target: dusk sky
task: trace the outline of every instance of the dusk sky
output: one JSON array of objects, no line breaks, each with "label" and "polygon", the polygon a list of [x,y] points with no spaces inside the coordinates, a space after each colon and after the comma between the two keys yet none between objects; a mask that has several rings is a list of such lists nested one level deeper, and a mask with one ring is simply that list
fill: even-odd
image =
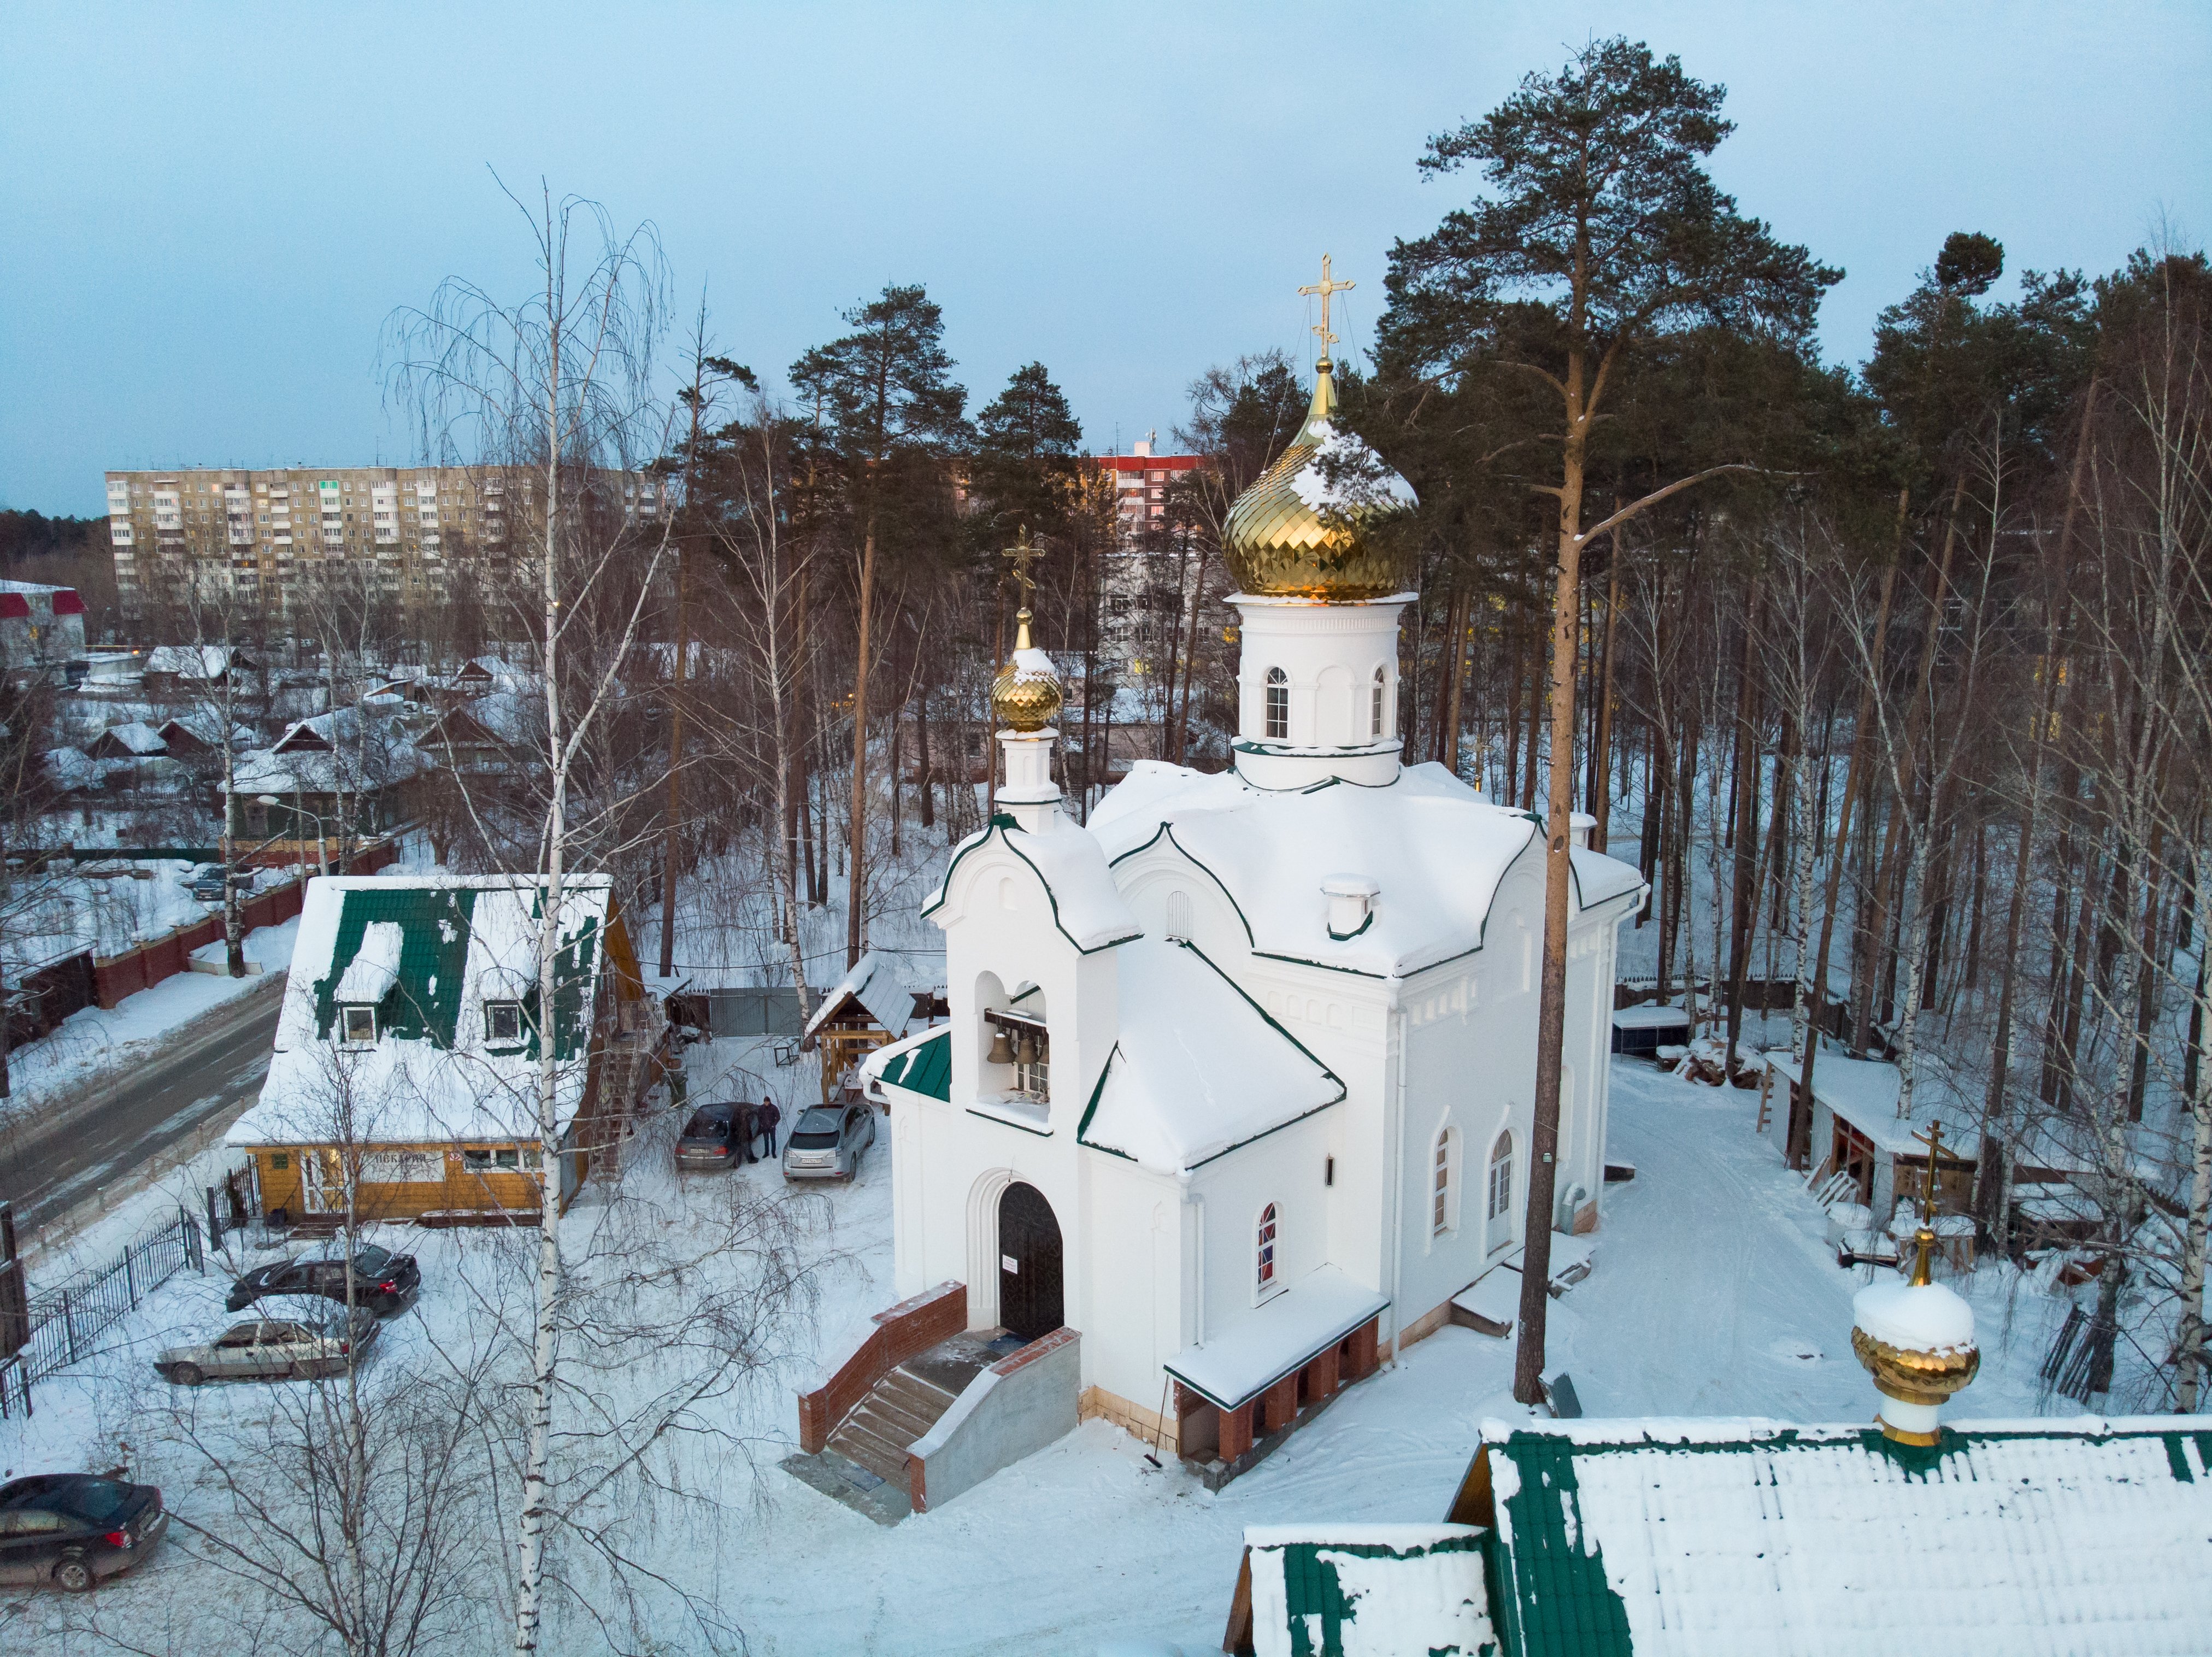
[{"label": "dusk sky", "polygon": [[1033,357],[1066,387],[1095,451],[1173,427],[1190,379],[1209,363],[1270,345],[1310,356],[1306,301],[1324,250],[1358,285],[1337,314],[1349,350],[1369,343],[1391,240],[1423,234],[1476,183],[1467,174],[1424,183],[1414,167],[1426,137],[1478,115],[1591,34],[1626,33],[1728,88],[1736,131],[1712,164],[1741,206],[1849,273],[1823,309],[1824,352],[1857,362],[1879,308],[1903,295],[1951,229],[1985,230],[2006,245],[2008,293],[2021,268],[2108,270],[2160,229],[2194,247],[2212,230],[2212,11],[2206,4],[1491,4],[983,6],[31,5],[0,3],[0,506],[98,514],[106,467],[410,461],[409,425],[387,407],[376,356],[382,322],[452,272],[512,295],[529,283],[527,231],[494,181],[597,198],[620,223],[657,225],[681,312],[705,294],[717,344],[778,386],[799,352],[840,332],[839,313],[894,281],[927,283],[975,409]]}]

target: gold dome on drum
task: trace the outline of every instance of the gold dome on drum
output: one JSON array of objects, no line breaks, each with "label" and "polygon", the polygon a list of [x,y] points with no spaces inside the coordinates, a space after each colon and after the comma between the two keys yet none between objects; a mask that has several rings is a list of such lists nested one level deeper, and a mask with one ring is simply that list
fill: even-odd
[{"label": "gold dome on drum", "polygon": [[1018,635],[1012,659],[993,683],[990,703],[995,720],[1002,726],[1025,734],[1048,727],[1063,705],[1063,691],[1048,656],[1033,648],[1030,633],[1030,612],[1025,606],[1018,614]]},{"label": "gold dome on drum", "polygon": [[1972,1382],[1978,1373],[1981,1357],[1978,1349],[1970,1347],[1931,1352],[1897,1347],[1855,1327],[1852,1331],[1853,1353],[1875,1380],[1878,1390],[1905,1403],[1939,1406]]},{"label": "gold dome on drum", "polygon": [[[1412,503],[1411,490],[1395,473],[1389,472],[1357,438],[1339,432],[1332,419],[1337,409],[1330,359],[1318,361],[1316,381],[1307,420],[1293,442],[1233,504],[1224,529],[1225,555],[1239,590],[1249,594],[1308,598],[1327,602],[1351,602],[1376,599],[1408,589],[1413,584],[1412,550],[1375,531]],[[1325,448],[1363,473],[1351,492],[1338,489],[1321,464]],[[1357,497],[1338,505],[1334,500],[1348,492]]]}]

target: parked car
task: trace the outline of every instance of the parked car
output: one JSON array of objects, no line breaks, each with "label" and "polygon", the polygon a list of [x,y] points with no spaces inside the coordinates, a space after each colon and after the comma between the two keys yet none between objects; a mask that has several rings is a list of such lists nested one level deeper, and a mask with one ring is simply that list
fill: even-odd
[{"label": "parked car", "polygon": [[686,1123],[676,1144],[675,1157],[679,1172],[727,1169],[739,1159],[744,1109],[736,1103],[715,1103],[699,1106]]},{"label": "parked car", "polygon": [[[235,1282],[226,1300],[226,1310],[238,1313],[264,1297],[287,1295],[318,1295],[342,1304],[347,1300],[346,1264],[342,1252],[273,1263],[249,1271]],[[413,1255],[398,1255],[374,1245],[362,1246],[354,1256],[354,1303],[382,1316],[391,1315],[411,1302],[421,1285],[420,1268]]]},{"label": "parked car", "polygon": [[[202,865],[193,872],[189,880],[191,894],[196,900],[210,903],[222,903],[225,897],[225,875],[221,865]],[[252,870],[233,870],[228,876],[229,887],[242,894],[251,893],[257,878]]]},{"label": "parked car", "polygon": [[52,1584],[72,1593],[89,1591],[99,1581],[129,1569],[148,1556],[166,1529],[167,1517],[159,1489],[104,1476],[67,1473],[33,1475],[0,1484],[0,1582],[19,1585]]},{"label": "parked car", "polygon": [[862,1154],[875,1140],[876,1124],[873,1111],[865,1101],[837,1106],[817,1106],[806,1110],[799,1118],[782,1154],[782,1170],[787,1179],[850,1179],[857,1172]]},{"label": "parked car", "polygon": [[213,1342],[166,1349],[155,1360],[157,1371],[174,1384],[191,1386],[210,1379],[295,1380],[343,1374],[349,1361],[358,1362],[374,1343],[380,1326],[374,1313],[358,1306],[349,1313],[339,1307],[290,1319],[248,1319],[234,1325]]}]

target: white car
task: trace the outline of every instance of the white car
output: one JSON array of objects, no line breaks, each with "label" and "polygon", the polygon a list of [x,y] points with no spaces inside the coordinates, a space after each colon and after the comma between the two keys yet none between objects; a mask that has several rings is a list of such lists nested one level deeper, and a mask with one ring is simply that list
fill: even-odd
[{"label": "white car", "polygon": [[296,1380],[343,1374],[349,1362],[358,1362],[374,1342],[380,1326],[373,1311],[356,1307],[349,1319],[343,1309],[287,1319],[247,1319],[234,1324],[212,1343],[164,1349],[155,1361],[157,1372],[176,1385],[193,1386],[213,1379]]}]

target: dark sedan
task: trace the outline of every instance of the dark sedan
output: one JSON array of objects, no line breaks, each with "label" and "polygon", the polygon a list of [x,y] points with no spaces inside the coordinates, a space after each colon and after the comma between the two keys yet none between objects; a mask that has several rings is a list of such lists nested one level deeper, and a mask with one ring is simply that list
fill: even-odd
[{"label": "dark sedan", "polygon": [[[343,1304],[348,1298],[346,1262],[343,1252],[279,1262],[255,1269],[236,1280],[225,1301],[228,1311],[240,1312],[264,1296],[316,1295]],[[353,1303],[386,1317],[409,1305],[421,1286],[421,1271],[414,1256],[396,1254],[376,1246],[366,1246],[357,1251],[353,1260]]]},{"label": "dark sedan", "polygon": [[692,1113],[676,1143],[675,1158],[679,1172],[726,1170],[738,1161],[744,1132],[744,1107],[733,1103],[715,1103],[700,1106]]},{"label": "dark sedan", "polygon": [[149,1554],[165,1530],[167,1518],[158,1488],[88,1474],[46,1474],[19,1478],[0,1485],[0,1582],[19,1585],[52,1585],[73,1593],[88,1592],[101,1580],[131,1569]]}]

